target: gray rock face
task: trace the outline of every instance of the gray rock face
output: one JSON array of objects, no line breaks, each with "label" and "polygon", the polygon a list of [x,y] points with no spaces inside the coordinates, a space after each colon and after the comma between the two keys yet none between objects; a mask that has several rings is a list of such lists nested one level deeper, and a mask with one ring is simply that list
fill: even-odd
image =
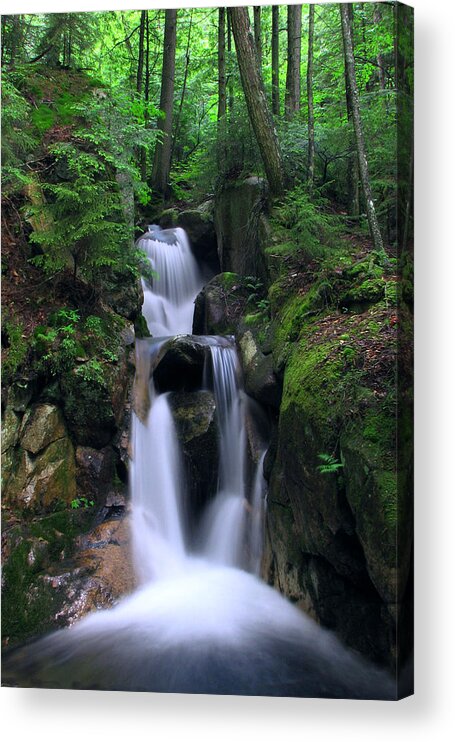
[{"label": "gray rock face", "polygon": [[51,443],[65,436],[66,432],[63,416],[60,409],[54,405],[46,404],[38,404],[29,409],[25,414],[23,419],[21,435],[21,444],[24,449],[35,455]]}]

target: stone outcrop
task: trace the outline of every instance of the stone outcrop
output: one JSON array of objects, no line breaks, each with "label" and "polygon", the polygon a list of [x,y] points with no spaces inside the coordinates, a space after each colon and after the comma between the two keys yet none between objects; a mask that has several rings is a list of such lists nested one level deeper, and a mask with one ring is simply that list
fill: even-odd
[{"label": "stone outcrop", "polygon": [[268,225],[264,213],[267,207],[268,197],[268,183],[263,179],[255,176],[251,176],[241,181],[227,181],[217,194],[214,215],[215,227],[217,238],[219,260],[222,272],[230,271],[245,276],[254,276],[266,283],[268,274],[264,250],[268,234]]}]

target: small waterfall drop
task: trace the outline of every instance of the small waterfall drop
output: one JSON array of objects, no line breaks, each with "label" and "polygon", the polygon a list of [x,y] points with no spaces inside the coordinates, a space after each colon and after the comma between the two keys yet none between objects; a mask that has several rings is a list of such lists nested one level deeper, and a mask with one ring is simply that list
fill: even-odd
[{"label": "small waterfall drop", "polygon": [[142,285],[144,296],[143,313],[152,336],[157,337],[191,333],[194,300],[202,287],[203,280],[196,261],[191,251],[186,233],[180,228],[162,230],[155,225],[151,225],[148,230],[138,241],[138,247],[145,252],[152,274],[151,282],[143,278]]},{"label": "small waterfall drop", "polygon": [[70,629],[58,631],[13,655],[10,666],[16,684],[32,687],[107,689],[116,690],[280,696],[354,698],[393,698],[395,690],[388,677],[345,649],[330,633],[320,628],[310,618],[259,579],[264,530],[265,488],[262,454],[250,484],[246,475],[246,423],[239,367],[234,343],[224,338],[206,338],[211,360],[210,376],[218,413],[220,458],[217,492],[203,515],[197,553],[189,551],[183,503],[187,490],[167,392],[158,394],[149,373],[167,338],[177,333],[191,333],[193,302],[201,286],[200,275],[183,230],[161,230],[153,225],[139,242],[157,275],[150,284],[144,279],[144,314],[154,339],[136,342],[136,408],[132,424],[133,459],[130,468],[133,544],[139,587],[112,609],[93,612]]}]

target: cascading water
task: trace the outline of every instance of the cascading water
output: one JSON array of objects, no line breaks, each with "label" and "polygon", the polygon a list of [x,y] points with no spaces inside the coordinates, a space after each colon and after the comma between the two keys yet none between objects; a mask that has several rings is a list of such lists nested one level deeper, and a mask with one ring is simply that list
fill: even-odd
[{"label": "cascading water", "polygon": [[198,269],[182,230],[161,230],[152,227],[140,242],[158,276],[151,287],[144,281],[144,311],[152,334],[162,339],[137,342],[136,382],[141,388],[141,415],[133,414],[133,460],[131,464],[132,522],[135,561],[140,587],[112,609],[93,613],[73,627],[56,633],[13,655],[16,684],[28,686],[67,687],[150,691],[257,695],[361,698],[393,698],[395,687],[385,675],[348,651],[331,635],[259,579],[264,513],[263,454],[259,461],[249,494],[246,460],[245,410],[234,343],[226,339],[208,337],[213,385],[219,424],[220,461],[217,493],[202,516],[198,544],[191,553],[182,504],[187,490],[167,394],[158,394],[148,372],[167,335],[191,331],[192,305],[201,284]]}]

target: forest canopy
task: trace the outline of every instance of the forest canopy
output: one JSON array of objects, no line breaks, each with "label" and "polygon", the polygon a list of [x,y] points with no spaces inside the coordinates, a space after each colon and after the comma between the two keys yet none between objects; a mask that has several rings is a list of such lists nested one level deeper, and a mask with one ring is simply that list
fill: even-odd
[{"label": "forest canopy", "polygon": [[[182,8],[175,11],[154,10],[2,16],[3,120],[3,187],[7,196],[24,186],[37,168],[28,160],[37,140],[43,141],[59,128],[60,136],[54,137],[55,157],[62,157],[65,127],[79,128],[81,140],[91,136],[97,154],[89,161],[72,152],[72,168],[86,169],[83,177],[94,180],[94,172],[110,167],[122,171],[140,206],[164,198],[193,203],[214,191],[225,178],[265,173],[274,192],[298,188],[303,208],[309,199],[318,210],[334,203],[339,217],[370,228],[375,248],[402,243],[409,231],[409,219],[397,227],[397,149],[402,148],[403,172],[410,173],[410,144],[398,135],[397,116],[408,130],[412,68],[401,63],[409,54],[407,32],[397,33],[397,4],[389,2],[244,8]],[[115,224],[115,205],[107,191],[103,194],[104,210],[93,216],[110,215]],[[82,90],[74,74],[84,75],[90,81],[91,95]],[[53,75],[67,73],[64,93]],[[92,198],[98,204],[100,196],[87,181]],[[52,194],[62,204],[65,193]],[[403,201],[410,203],[410,193],[403,192]]]}]

